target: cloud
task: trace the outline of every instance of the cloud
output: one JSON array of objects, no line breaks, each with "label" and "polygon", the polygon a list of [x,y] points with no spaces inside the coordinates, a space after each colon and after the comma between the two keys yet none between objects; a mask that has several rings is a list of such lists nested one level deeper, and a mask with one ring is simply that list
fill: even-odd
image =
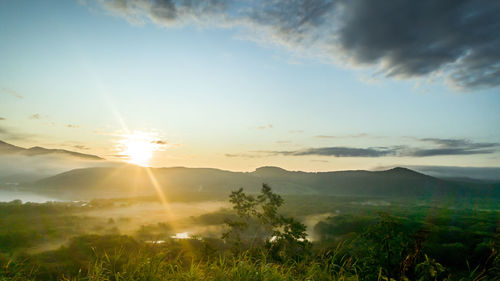
[{"label": "cloud", "polygon": [[16,91],[8,88],[3,87],[5,88],[2,88],[3,91],[19,99],[23,99],[24,97]]},{"label": "cloud", "polygon": [[324,160],[314,159],[309,161],[314,162],[325,163],[329,163],[329,161],[328,160]]},{"label": "cloud", "polygon": [[159,145],[166,145],[167,143],[167,141],[163,140],[153,140],[155,141],[151,141],[151,143]]},{"label": "cloud", "polygon": [[66,127],[69,128],[74,128],[72,129],[80,128],[80,126],[79,125],[71,124],[67,124]]},{"label": "cloud", "polygon": [[415,149],[407,154],[410,156],[419,157],[437,156],[450,155],[462,155],[485,154],[489,154],[495,152],[497,147],[500,146],[500,143],[476,143],[466,139],[449,139],[427,138],[418,139],[423,142],[427,142],[432,144],[437,145],[437,147],[431,148],[425,148]]},{"label": "cloud", "polygon": [[38,113],[34,114],[30,116],[29,115],[29,119],[36,120],[38,120],[42,118],[43,117],[39,114]]},{"label": "cloud", "polygon": [[233,154],[227,153],[226,152],[225,157],[234,158],[258,158],[263,157],[266,155],[255,153],[243,153]]},{"label": "cloud", "polygon": [[[44,115],[37,113],[36,113],[29,116],[28,115],[28,119],[33,120],[42,120],[46,121],[44,123],[49,125],[54,126],[57,124],[49,119],[51,119],[49,115]],[[76,127],[70,127],[76,125],[68,125],[65,127],[72,128],[78,128]]]},{"label": "cloud", "polygon": [[388,148],[384,147],[376,148],[365,148],[343,147],[321,147],[319,148],[310,148],[292,151],[270,151],[269,153],[274,155],[295,156],[308,156],[312,155],[319,156],[347,157],[372,157],[395,156],[399,150],[396,148]]},{"label": "cloud", "polygon": [[0,121],[3,121],[7,119],[3,117],[0,117]]},{"label": "cloud", "polygon": [[114,155],[109,155],[107,156],[117,158],[125,160],[129,160],[131,159],[130,156],[126,155],[118,154],[112,154]]},{"label": "cloud", "polygon": [[498,143],[475,143],[470,140],[466,139],[450,139],[428,138],[423,138],[418,140],[420,140],[420,141],[433,143],[445,148],[452,147],[466,147],[472,149],[486,148],[498,146],[500,144]]},{"label": "cloud", "polygon": [[406,156],[419,157],[439,156],[454,155],[467,155],[486,154],[490,154],[494,152],[495,150],[490,149],[486,150],[485,149],[481,150],[473,149],[462,148],[458,147],[460,148],[447,148],[425,149],[416,149],[413,151],[406,154]]},{"label": "cloud", "polygon": [[74,145],[71,147],[81,150],[90,150],[90,148],[84,145]]},{"label": "cloud", "polygon": [[388,77],[409,78],[441,75],[452,88],[463,89],[491,88],[500,86],[500,18],[500,2],[488,0],[419,0],[378,1],[368,0],[283,0],[270,1],[260,0],[244,2],[233,0],[202,0],[198,1],[182,0],[175,1],[171,0],[154,1],[148,0],[100,0],[102,7],[114,14],[125,18],[136,25],[148,21],[168,27],[190,24],[226,28],[234,28],[244,33],[242,37],[262,43],[281,46],[293,51],[321,58],[326,61],[355,66],[366,66],[379,68],[374,74]]},{"label": "cloud", "polygon": [[426,138],[418,140],[424,142],[431,143],[432,147],[411,147],[403,145],[386,147],[371,147],[365,148],[340,146],[328,147],[307,148],[303,149],[286,151],[256,151],[251,154],[225,154],[229,157],[248,157],[279,156],[318,156],[341,157],[368,157],[372,158],[385,157],[415,157],[419,158],[423,157],[442,156],[472,155],[487,154],[491,154],[496,152],[500,146],[500,143],[478,143],[463,139],[449,139]]}]

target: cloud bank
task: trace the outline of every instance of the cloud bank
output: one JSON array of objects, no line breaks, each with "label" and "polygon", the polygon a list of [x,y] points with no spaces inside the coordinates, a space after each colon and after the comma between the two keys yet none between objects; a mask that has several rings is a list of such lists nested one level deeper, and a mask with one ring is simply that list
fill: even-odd
[{"label": "cloud bank", "polygon": [[311,155],[322,156],[345,157],[378,157],[396,155],[397,153],[397,148],[388,148],[384,147],[376,148],[364,148],[342,147],[322,147],[318,148],[309,148],[300,150],[292,151],[274,151],[270,154],[275,154],[287,156],[304,156]]},{"label": "cloud bank", "polygon": [[429,142],[439,146],[435,148],[413,150],[412,156],[419,157],[433,156],[442,155],[462,155],[485,154],[489,154],[495,152],[496,148],[500,145],[499,143],[475,143],[469,140],[461,139],[445,139],[429,138],[425,138],[420,141]]},{"label": "cloud bank", "polygon": [[113,14],[123,17],[137,25],[148,21],[168,27],[190,24],[213,27],[236,28],[244,32],[246,38],[266,44],[282,46],[294,52],[300,52],[334,62],[347,65],[376,67],[376,74],[388,77],[406,78],[425,77],[440,75],[452,88],[469,90],[500,87],[500,2],[488,0],[386,0],[382,1],[364,0],[284,0],[266,1],[262,0],[248,1],[224,0],[99,0],[100,5]]},{"label": "cloud bank", "polygon": [[425,138],[417,140],[423,143],[428,143],[432,146],[412,147],[404,145],[385,147],[371,147],[365,148],[338,146],[328,147],[307,148],[298,150],[280,151],[258,151],[251,154],[226,154],[227,157],[247,157],[280,156],[319,156],[342,157],[369,157],[373,158],[382,157],[421,157],[444,156],[469,155],[490,154],[495,153],[500,145],[500,143],[481,143],[475,142],[465,139],[450,139]]}]

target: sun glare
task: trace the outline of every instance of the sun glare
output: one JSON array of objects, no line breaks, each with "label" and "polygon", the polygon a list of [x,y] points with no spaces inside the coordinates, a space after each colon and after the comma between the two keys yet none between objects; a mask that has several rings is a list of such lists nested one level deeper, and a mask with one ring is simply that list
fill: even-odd
[{"label": "sun glare", "polygon": [[143,166],[148,166],[153,156],[154,152],[160,150],[160,141],[156,140],[153,134],[149,133],[141,132],[134,132],[134,133],[123,136],[125,137],[120,142],[120,155],[124,157],[127,162],[138,165]]}]

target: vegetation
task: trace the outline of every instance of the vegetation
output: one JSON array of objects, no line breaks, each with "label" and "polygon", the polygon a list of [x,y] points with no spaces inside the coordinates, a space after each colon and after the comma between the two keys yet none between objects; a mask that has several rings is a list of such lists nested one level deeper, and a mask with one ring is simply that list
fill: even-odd
[{"label": "vegetation", "polygon": [[[123,204],[121,200],[105,200],[88,203],[67,203],[23,204],[18,201],[0,204],[0,280],[462,280],[498,280],[500,269],[498,211],[495,202],[460,202],[454,205],[423,205],[421,201],[396,200],[389,202],[375,198],[325,197],[282,197],[274,192],[265,184],[259,194],[247,194],[241,189],[230,193],[231,208],[190,218],[190,222],[197,225],[222,227],[219,237],[204,235],[183,239],[170,238],[175,229],[173,223],[162,222],[143,225],[127,235],[120,234],[129,220],[125,218],[88,216],[93,212],[102,213]],[[30,246],[71,236],[69,243],[51,250],[30,251]],[[320,210],[329,214],[314,225],[313,232],[317,239],[311,241],[307,240],[306,220]],[[143,202],[127,200],[127,206]],[[478,203],[485,209],[479,210]]]}]

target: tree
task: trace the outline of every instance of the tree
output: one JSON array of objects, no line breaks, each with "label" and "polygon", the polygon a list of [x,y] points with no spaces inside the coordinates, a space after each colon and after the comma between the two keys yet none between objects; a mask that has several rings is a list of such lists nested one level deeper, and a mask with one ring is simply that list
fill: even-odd
[{"label": "tree", "polygon": [[258,196],[248,195],[244,193],[242,188],[231,193],[229,197],[234,209],[238,216],[238,220],[227,220],[226,223],[230,229],[222,235],[225,241],[233,244],[233,250],[239,251],[249,249],[254,249],[262,246],[266,248],[274,259],[280,259],[292,258],[297,259],[304,255],[310,249],[310,244],[306,239],[306,226],[293,218],[283,216],[278,213],[278,209],[284,202],[281,196],[272,192],[271,188],[267,184],[263,184],[260,194]]},{"label": "tree", "polygon": [[408,222],[400,218],[384,213],[379,213],[379,219],[369,226],[364,233],[362,233],[356,247],[359,253],[357,254],[366,271],[365,274],[375,280],[377,275],[389,280],[401,280],[410,266],[408,263],[414,261],[416,257],[410,258],[413,255],[417,254],[415,248],[416,242],[414,230],[419,227],[409,225]]}]

